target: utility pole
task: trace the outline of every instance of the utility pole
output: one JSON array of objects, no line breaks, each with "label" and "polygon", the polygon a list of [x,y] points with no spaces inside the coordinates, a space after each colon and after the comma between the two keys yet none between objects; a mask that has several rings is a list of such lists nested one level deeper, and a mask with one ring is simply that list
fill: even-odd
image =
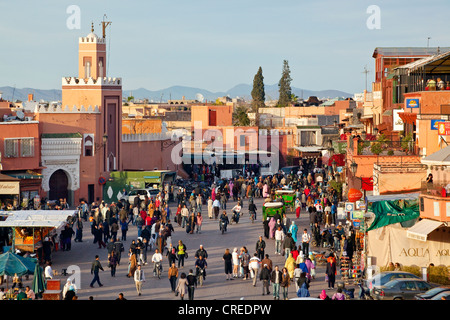
[{"label": "utility pole", "polygon": [[428,37],[427,40],[427,47],[429,47],[429,41],[431,38],[432,37]]},{"label": "utility pole", "polygon": [[370,72],[367,68],[367,64],[364,68],[364,71],[361,73],[365,73],[365,89],[367,93],[367,77],[369,72]]}]

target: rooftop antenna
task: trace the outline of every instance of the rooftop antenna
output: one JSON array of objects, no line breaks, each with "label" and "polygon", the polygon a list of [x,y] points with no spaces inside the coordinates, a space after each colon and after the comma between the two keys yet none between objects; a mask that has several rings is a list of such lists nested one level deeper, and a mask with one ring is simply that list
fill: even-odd
[{"label": "rooftop antenna", "polygon": [[103,20],[101,23],[102,29],[102,36],[104,40],[106,37],[106,28],[113,22],[109,21],[105,21],[105,19],[107,19],[106,13],[105,15],[104,13]]},{"label": "rooftop antenna", "polygon": [[367,68],[367,64],[364,68],[364,71],[361,73],[365,73],[365,90],[367,93],[367,77],[369,72],[370,72]]},{"label": "rooftop antenna", "polygon": [[[107,15],[105,14],[104,13],[103,20],[101,23],[102,29],[102,38],[105,39],[106,37],[106,28],[113,22],[104,20],[107,19]],[[109,69],[110,51],[110,45],[111,37],[109,38],[108,47],[108,53],[106,69],[106,74],[108,74]]]}]

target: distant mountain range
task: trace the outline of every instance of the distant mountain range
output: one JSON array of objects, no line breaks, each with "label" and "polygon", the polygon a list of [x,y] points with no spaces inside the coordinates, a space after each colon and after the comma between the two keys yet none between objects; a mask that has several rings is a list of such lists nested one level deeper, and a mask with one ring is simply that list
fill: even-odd
[{"label": "distant mountain range", "polygon": [[[251,95],[252,85],[246,84],[239,84],[228,90],[223,92],[212,92],[204,89],[181,86],[173,86],[165,89],[152,91],[144,88],[134,89],[123,89],[123,97],[126,98],[131,95],[136,99],[147,99],[154,102],[164,102],[170,100],[181,100],[184,96],[186,100],[191,100],[195,99],[199,93],[208,101],[214,101],[219,97],[228,96],[231,98],[239,97],[247,100],[251,100]],[[61,101],[61,89],[44,90],[31,88],[15,88],[8,86],[0,87],[3,99],[8,100],[15,100],[26,101],[28,98],[28,94],[33,93],[35,101]],[[316,91],[312,90],[308,90],[292,87],[292,92],[300,98],[306,99],[311,96],[315,96],[320,99],[342,97],[346,98],[353,97],[353,94],[337,90],[322,90]],[[278,85],[265,85],[265,90],[266,100],[278,100]]]}]

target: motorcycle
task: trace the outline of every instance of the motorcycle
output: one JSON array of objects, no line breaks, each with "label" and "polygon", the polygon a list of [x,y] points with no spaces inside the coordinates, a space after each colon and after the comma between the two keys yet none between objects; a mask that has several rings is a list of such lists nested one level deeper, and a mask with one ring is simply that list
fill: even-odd
[{"label": "motorcycle", "polygon": [[223,234],[227,231],[226,228],[227,230],[226,223],[224,221],[220,220],[219,225],[220,230],[222,233]]},{"label": "motorcycle", "polygon": [[241,214],[235,211],[233,211],[233,216],[232,214],[231,222],[235,222],[237,224],[239,221],[240,215]]}]

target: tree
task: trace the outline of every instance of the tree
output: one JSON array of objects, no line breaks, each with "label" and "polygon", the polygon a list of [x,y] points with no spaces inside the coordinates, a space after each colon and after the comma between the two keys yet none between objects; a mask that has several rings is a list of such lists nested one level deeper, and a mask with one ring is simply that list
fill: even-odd
[{"label": "tree", "polygon": [[292,96],[291,83],[292,79],[290,75],[290,70],[287,59],[283,61],[283,66],[282,75],[280,80],[278,84],[279,88],[279,95],[278,106],[280,107],[284,107],[288,106],[289,102],[291,102]]},{"label": "tree", "polygon": [[262,74],[262,69],[263,68],[259,67],[258,71],[254,77],[253,84],[253,88],[251,92],[252,100],[253,98],[252,105],[253,109],[256,113],[260,107],[265,107],[265,99],[264,78]]},{"label": "tree", "polygon": [[247,107],[241,105],[236,107],[233,113],[233,122],[235,126],[247,126],[250,124],[250,120],[248,117],[248,111]]}]

